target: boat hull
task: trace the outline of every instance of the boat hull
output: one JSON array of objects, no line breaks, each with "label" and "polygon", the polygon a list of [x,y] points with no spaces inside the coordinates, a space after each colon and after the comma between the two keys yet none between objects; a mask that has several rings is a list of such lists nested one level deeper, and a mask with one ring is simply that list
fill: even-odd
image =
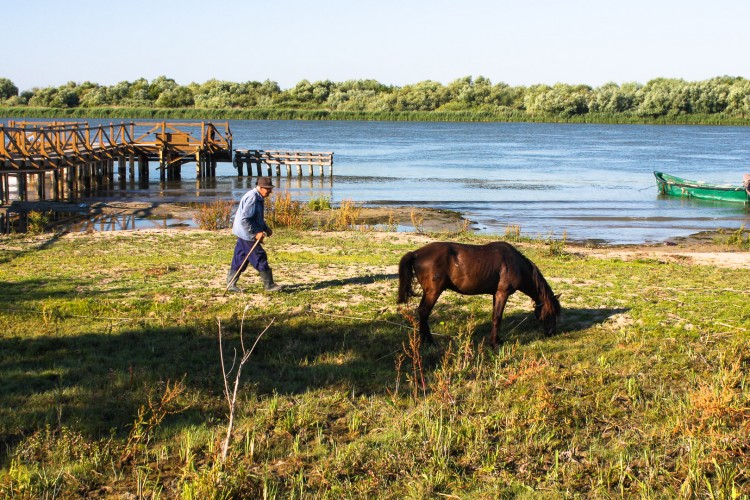
[{"label": "boat hull", "polygon": [[738,186],[711,184],[699,181],[692,181],[659,172],[654,172],[659,193],[665,195],[728,202],[750,204],[750,197],[748,192],[744,187]]}]

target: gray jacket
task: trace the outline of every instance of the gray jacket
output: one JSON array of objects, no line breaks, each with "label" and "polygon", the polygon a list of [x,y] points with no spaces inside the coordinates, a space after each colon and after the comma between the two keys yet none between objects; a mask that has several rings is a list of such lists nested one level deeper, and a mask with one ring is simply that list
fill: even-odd
[{"label": "gray jacket", "polygon": [[257,187],[243,195],[241,199],[234,217],[232,232],[239,238],[249,241],[253,241],[257,233],[262,232],[266,232],[270,233],[269,229],[264,220],[264,200]]}]

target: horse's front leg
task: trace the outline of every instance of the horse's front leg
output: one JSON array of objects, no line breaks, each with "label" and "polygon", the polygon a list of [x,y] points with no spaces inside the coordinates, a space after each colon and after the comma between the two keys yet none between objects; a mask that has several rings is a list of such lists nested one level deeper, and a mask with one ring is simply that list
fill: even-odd
[{"label": "horse's front leg", "polygon": [[419,331],[422,342],[433,344],[434,340],[429,327],[428,319],[431,312],[441,293],[433,293],[425,291],[423,295],[418,308],[419,324]]},{"label": "horse's front leg", "polygon": [[501,327],[502,316],[504,311],[509,294],[504,290],[502,291],[498,291],[494,294],[493,299],[492,324],[491,335],[491,344],[494,349],[496,349],[498,344],[498,333]]}]

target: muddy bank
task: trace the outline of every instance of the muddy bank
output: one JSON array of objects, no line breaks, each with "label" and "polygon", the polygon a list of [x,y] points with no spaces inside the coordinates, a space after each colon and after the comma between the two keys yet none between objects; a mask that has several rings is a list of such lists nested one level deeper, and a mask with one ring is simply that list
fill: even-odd
[{"label": "muddy bank", "polygon": [[[90,204],[82,203],[47,202],[15,202],[3,209],[7,214],[26,214],[32,211],[62,214],[72,218],[130,217],[134,218],[165,221],[165,227],[195,227],[194,217],[197,209],[195,203],[185,203],[142,201],[103,201]],[[357,224],[376,226],[384,226],[388,229],[412,230],[416,228],[430,232],[454,232],[471,228],[471,223],[456,212],[431,208],[397,207],[361,207]],[[308,217],[315,223],[326,222],[331,216],[331,211],[308,212]]]},{"label": "muddy bank", "polygon": [[[750,253],[735,245],[725,244],[730,234],[718,231],[707,231],[658,243],[615,245],[594,245],[581,242],[565,242],[565,251],[573,254],[617,258],[625,260],[644,259],[656,259],[664,262],[675,261],[734,268],[750,268]],[[3,208],[6,212],[53,211],[61,213],[69,212],[83,218],[110,217],[127,217],[160,222],[149,227],[124,227],[124,229],[150,229],[181,230],[198,229],[195,221],[196,205],[170,202],[116,201],[105,201],[89,204],[62,203],[56,202],[14,202],[11,206]],[[391,235],[397,232],[416,232],[449,234],[464,231],[472,231],[472,223],[457,212],[429,208],[366,206],[361,208],[357,224],[377,227]],[[309,212],[312,222],[323,222],[332,216],[330,211]]]}]

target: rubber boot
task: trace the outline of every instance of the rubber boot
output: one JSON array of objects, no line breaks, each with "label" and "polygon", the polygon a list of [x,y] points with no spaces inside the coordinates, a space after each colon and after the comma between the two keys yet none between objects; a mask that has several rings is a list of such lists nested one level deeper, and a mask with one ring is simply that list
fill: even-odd
[{"label": "rubber boot", "polygon": [[273,279],[272,270],[268,269],[267,271],[258,271],[262,279],[265,291],[275,292],[276,291],[282,291],[283,287],[274,283]]},{"label": "rubber boot", "polygon": [[241,273],[236,270],[230,269],[227,273],[227,287],[228,285],[227,291],[238,293],[243,292],[237,285],[238,280]]}]

